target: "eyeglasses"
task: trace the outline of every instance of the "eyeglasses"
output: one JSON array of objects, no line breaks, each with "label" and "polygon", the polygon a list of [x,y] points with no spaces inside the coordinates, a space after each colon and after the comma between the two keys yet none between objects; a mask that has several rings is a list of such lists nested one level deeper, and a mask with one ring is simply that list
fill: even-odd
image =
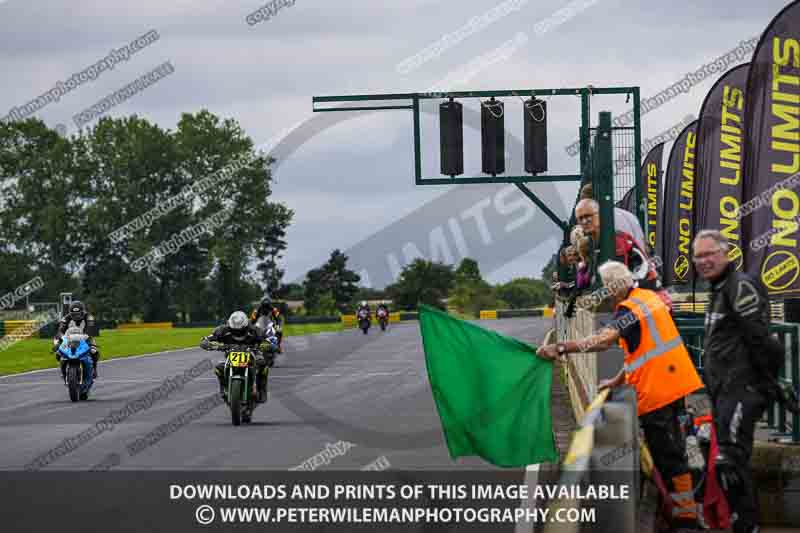
[{"label": "eyeglasses", "polygon": [[700,254],[695,254],[692,259],[695,263],[702,260],[711,258],[723,251],[720,247],[718,249]]},{"label": "eyeglasses", "polygon": [[597,214],[598,213],[593,213],[584,215],[580,216],[577,216],[576,218],[579,224],[582,224],[591,222]]}]

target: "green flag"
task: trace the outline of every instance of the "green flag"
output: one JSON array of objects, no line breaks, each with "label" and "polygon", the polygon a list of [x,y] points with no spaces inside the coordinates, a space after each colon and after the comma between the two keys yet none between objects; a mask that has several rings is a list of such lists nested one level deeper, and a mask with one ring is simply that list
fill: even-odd
[{"label": "green flag", "polygon": [[517,467],[544,462],[557,462],[558,454],[555,446],[551,415],[552,362],[539,358],[533,346],[455,318],[434,308],[420,306],[419,318],[430,384],[451,457],[476,455],[497,466]]}]

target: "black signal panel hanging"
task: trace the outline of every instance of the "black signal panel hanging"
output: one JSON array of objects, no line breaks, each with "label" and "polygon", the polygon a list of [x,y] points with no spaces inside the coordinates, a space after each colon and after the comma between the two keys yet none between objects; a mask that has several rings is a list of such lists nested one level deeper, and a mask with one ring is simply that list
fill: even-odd
[{"label": "black signal panel hanging", "polygon": [[505,172],[504,127],[504,106],[503,102],[495,100],[493,96],[490,100],[482,102],[481,109],[482,164],[482,172],[494,176]]},{"label": "black signal panel hanging", "polygon": [[463,141],[463,107],[460,103],[450,100],[439,105],[440,129],[440,140],[441,174],[453,177],[464,173]]},{"label": "black signal panel hanging", "polygon": [[546,102],[532,98],[524,102],[523,116],[524,124],[524,167],[526,172],[535,174],[547,171],[547,123]]}]

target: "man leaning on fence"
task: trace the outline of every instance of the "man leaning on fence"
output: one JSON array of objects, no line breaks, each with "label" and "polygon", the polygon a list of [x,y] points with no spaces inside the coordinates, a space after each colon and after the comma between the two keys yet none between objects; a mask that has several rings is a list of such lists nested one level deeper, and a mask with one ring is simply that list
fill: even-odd
[{"label": "man leaning on fence", "polygon": [[776,374],[785,357],[782,345],[769,335],[770,309],[767,291],[758,279],[743,272],[738,272],[728,258],[729,245],[727,239],[717,230],[703,230],[698,233],[693,244],[693,260],[698,274],[711,283],[711,294],[705,322],[705,342],[703,355],[706,385],[712,404],[712,413],[719,446],[716,467],[720,482],[731,509],[734,533],[758,531],[758,500],[749,465],[753,447],[755,426],[771,400],[776,399],[785,404],[792,400],[785,397],[776,380]]},{"label": "man leaning on fence", "polygon": [[703,384],[682,341],[668,308],[654,291],[637,287],[632,274],[623,263],[608,260],[599,269],[600,278],[613,297],[615,306],[615,320],[598,333],[584,340],[566,342],[539,347],[538,355],[551,360],[558,355],[581,352],[603,352],[618,343],[625,353],[624,367],[614,378],[600,383],[600,388],[617,386],[626,383],[636,389],[638,415],[656,467],[669,488],[673,508],[672,527],[677,530],[697,528],[697,515],[692,482],[680,419],[685,413],[685,400],[688,395],[702,388]]}]

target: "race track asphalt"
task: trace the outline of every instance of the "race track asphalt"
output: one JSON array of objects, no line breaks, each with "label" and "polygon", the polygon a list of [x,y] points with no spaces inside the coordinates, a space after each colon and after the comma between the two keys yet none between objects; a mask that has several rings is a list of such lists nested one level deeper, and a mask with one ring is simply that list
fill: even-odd
[{"label": "race track asphalt", "polygon": [[[232,427],[228,407],[220,404],[206,413],[197,405],[217,392],[216,379],[209,370],[151,403],[135,402],[165,382],[210,358],[217,362],[220,353],[191,349],[152,355],[101,361],[100,375],[87,402],[71,403],[56,366],[52,369],[0,379],[0,470],[20,470],[68,439],[83,433],[114,412],[124,412],[127,404],[129,415],[78,445],[49,456],[44,470],[88,470],[102,463],[116,470],[286,470],[298,466],[327,449],[327,464],[315,464],[314,470],[359,469],[381,458],[379,464],[392,469],[489,469],[494,467],[477,458],[450,460],[429,387],[418,322],[395,323],[385,333],[373,327],[367,336],[356,330],[286,339],[286,354],[270,374],[270,400],[255,411],[252,424]],[[552,326],[552,319],[523,318],[481,321],[480,325],[537,345]],[[173,420],[170,430],[143,449],[132,450],[131,444]],[[188,423],[175,418],[188,411],[198,415]]]}]

